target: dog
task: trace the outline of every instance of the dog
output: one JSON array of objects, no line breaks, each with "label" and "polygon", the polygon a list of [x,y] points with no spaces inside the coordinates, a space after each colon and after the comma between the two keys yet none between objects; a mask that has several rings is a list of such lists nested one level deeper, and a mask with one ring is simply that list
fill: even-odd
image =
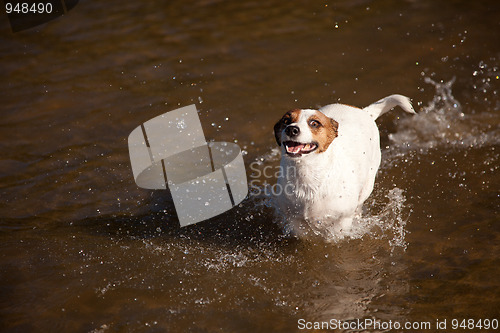
[{"label": "dog", "polygon": [[361,207],[373,190],[375,179],[381,160],[379,131],[375,119],[398,105],[407,113],[416,114],[408,97],[396,94],[384,98],[362,109],[344,104],[331,104],[318,109],[295,109],[287,112],[274,126],[274,132],[277,144],[281,147],[281,159],[277,185],[282,190],[277,192],[277,205],[281,214],[285,216],[288,231],[297,236],[309,235],[312,230],[313,235],[321,235],[325,237],[335,237],[351,229],[354,218],[361,216]]}]

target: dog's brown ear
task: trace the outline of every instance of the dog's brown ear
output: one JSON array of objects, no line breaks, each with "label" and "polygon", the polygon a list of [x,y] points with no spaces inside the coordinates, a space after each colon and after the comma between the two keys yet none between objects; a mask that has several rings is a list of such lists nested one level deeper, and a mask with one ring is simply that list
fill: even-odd
[{"label": "dog's brown ear", "polygon": [[274,126],[274,133],[276,141],[279,147],[280,145],[281,147],[281,133],[283,129],[283,118],[281,118]]},{"label": "dog's brown ear", "polygon": [[331,123],[334,133],[334,138],[338,136],[338,129],[339,125],[337,121],[336,121],[331,118],[330,119]]}]

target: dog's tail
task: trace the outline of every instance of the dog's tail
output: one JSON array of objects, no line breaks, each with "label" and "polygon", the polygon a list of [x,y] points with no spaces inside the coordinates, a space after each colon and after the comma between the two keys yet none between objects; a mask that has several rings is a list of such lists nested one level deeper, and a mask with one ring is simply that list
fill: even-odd
[{"label": "dog's tail", "polygon": [[409,113],[415,114],[415,112],[409,98],[402,95],[395,94],[386,97],[362,109],[367,112],[374,119],[376,119],[383,114],[390,110],[396,106],[400,106],[403,110]]}]

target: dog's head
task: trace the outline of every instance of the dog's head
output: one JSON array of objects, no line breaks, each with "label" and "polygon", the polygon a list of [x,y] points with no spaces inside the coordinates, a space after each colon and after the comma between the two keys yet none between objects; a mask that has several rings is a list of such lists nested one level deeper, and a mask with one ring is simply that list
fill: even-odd
[{"label": "dog's head", "polygon": [[321,112],[316,110],[304,109],[296,109],[287,112],[274,126],[275,137],[278,145],[283,146],[286,154],[290,157],[300,157],[312,153],[321,153],[326,151],[332,142],[338,135],[338,123]]}]

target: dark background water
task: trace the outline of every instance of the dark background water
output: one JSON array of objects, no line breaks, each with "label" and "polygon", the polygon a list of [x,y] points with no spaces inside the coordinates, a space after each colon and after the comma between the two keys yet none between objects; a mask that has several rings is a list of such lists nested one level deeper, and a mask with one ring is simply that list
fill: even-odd
[{"label": "dark background water", "polygon": [[[446,320],[450,331],[452,319],[500,319],[500,224],[499,219],[500,79],[500,3],[496,1],[315,1],[307,2],[201,1],[160,2],[82,1],[65,16],[26,31],[11,33],[6,15],[0,15],[0,153],[0,328],[4,331],[48,331],[299,332],[298,320],[362,319],[407,322]],[[308,242],[284,238],[268,201],[251,195],[239,207],[208,221],[180,230],[172,201],[165,192],[142,190],[133,183],[126,138],[135,127],[160,114],[195,102],[207,140],[236,142],[243,150],[246,167],[262,161],[261,167],[278,165],[272,126],[286,110],[297,107],[316,107],[338,101],[362,107],[395,92],[411,97],[419,115],[410,117],[397,110],[379,119],[384,157],[373,195],[366,204],[364,226],[357,236],[336,243]],[[275,182],[254,176],[247,167],[249,180]]]}]

